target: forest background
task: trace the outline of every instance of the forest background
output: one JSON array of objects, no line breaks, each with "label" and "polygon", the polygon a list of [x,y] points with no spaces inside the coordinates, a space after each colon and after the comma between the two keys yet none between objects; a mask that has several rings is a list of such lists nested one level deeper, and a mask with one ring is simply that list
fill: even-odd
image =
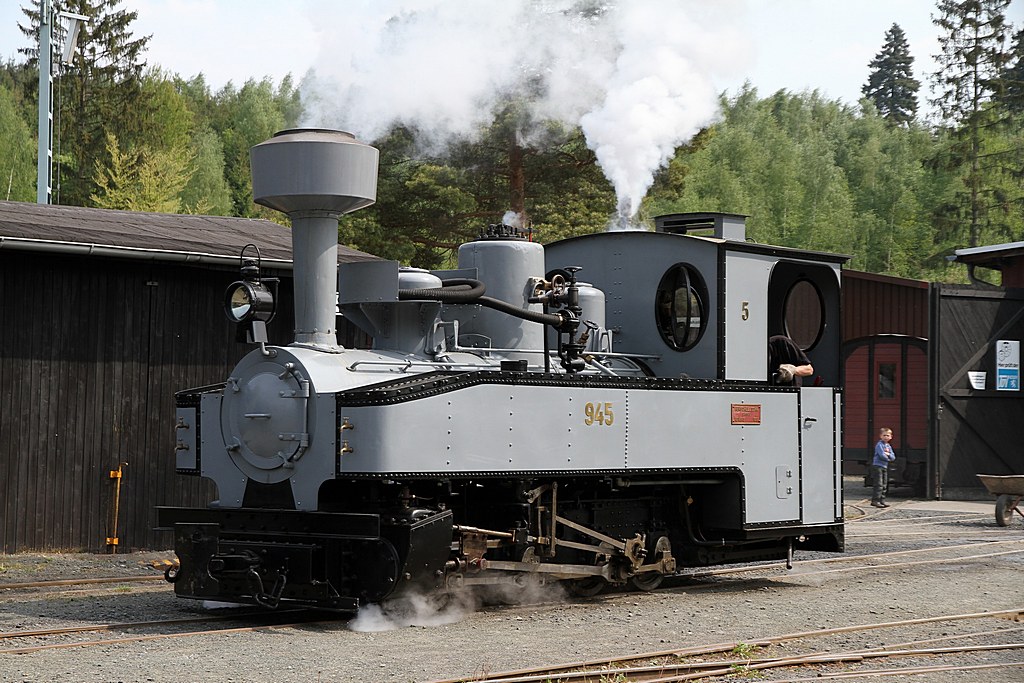
[{"label": "forest background", "polygon": [[[649,227],[652,216],[682,211],[718,211],[748,215],[748,237],[758,242],[850,254],[853,269],[937,281],[961,281],[966,275],[946,258],[958,248],[1024,240],[1024,29],[1007,21],[1008,0],[939,0],[932,14],[941,47],[936,74],[915,74],[905,34],[896,23],[879,38],[880,51],[864,70],[863,98],[855,107],[811,92],[780,91],[763,96],[751,85],[720,96],[720,116],[679,148],[657,175],[634,220]],[[287,219],[252,203],[249,149],[281,130],[301,125],[308,107],[294,78],[253,80],[212,91],[201,74],[185,77],[145,62],[147,37],[132,34],[136,13],[120,9],[121,0],[66,0],[58,8],[91,17],[79,41],[81,49],[54,81],[54,203],[115,209]],[[382,151],[377,204],[341,220],[338,241],[358,249],[423,268],[450,267],[456,247],[488,225],[514,217],[541,242],[606,230],[616,214],[616,195],[579,128],[530,118],[528,80],[498,101],[490,124],[439,146],[425,144],[424,133],[411,123],[398,123],[371,143]],[[38,51],[30,51],[0,65],[0,175],[3,200],[35,200]],[[25,36],[38,36],[39,2],[23,5]],[[578,7],[583,19],[603,12],[601,2],[582,0]],[[934,121],[919,117],[922,102],[931,102]]]}]

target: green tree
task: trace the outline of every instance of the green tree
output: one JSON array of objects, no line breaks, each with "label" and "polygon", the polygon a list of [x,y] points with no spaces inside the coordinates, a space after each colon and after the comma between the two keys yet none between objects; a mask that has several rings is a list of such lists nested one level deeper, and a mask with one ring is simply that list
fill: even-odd
[{"label": "green tree", "polygon": [[192,137],[191,146],[194,156],[190,177],[181,194],[182,209],[191,213],[226,216],[231,215],[232,206],[230,189],[224,177],[225,162],[222,143],[218,135],[208,127],[202,127]]},{"label": "green tree", "polygon": [[133,143],[143,144],[154,149],[165,150],[186,148],[190,145],[195,117],[186,98],[178,91],[172,78],[158,68],[148,70],[141,83],[141,95],[148,105],[144,127],[134,135]]},{"label": "green tree", "polygon": [[995,194],[999,207],[1016,219],[1007,231],[1011,239],[1018,240],[1024,235],[1024,193],[1024,29],[1020,29],[1014,35],[1007,65],[1000,75],[995,101],[1000,110],[1002,124],[998,133],[1004,137],[1003,147],[1006,151],[1001,160],[1002,182]]},{"label": "green tree", "polygon": [[913,61],[905,35],[900,26],[894,23],[886,33],[882,49],[869,64],[871,71],[867,82],[862,88],[862,93],[874,103],[879,113],[889,122],[899,125],[906,125],[915,119],[918,106],[916,94],[920,87],[919,81],[914,78],[912,70]]},{"label": "green tree", "polygon": [[1003,48],[1009,30],[1004,11],[1011,0],[940,0],[938,7],[940,15],[932,20],[943,32],[939,37],[941,52],[937,57],[940,68],[933,76],[938,95],[933,101],[958,143],[947,148],[951,156],[940,165],[962,167],[964,189],[957,194],[955,206],[967,209],[962,214],[968,225],[968,244],[972,247],[980,244],[983,225],[993,219],[988,213],[993,201],[993,190],[987,177],[993,166],[993,158],[1000,151],[985,148],[986,129],[995,123],[990,103],[999,83],[998,78],[1009,57]]},{"label": "green tree", "polygon": [[16,100],[8,88],[0,84],[0,199],[18,201],[33,201],[35,196],[36,162],[37,150],[34,137],[20,114]]},{"label": "green tree", "polygon": [[1014,35],[1007,65],[1000,74],[996,96],[996,100],[1009,116],[1018,117],[1024,114],[1024,27]]},{"label": "green tree", "polygon": [[300,97],[290,78],[286,77],[276,88],[268,77],[258,81],[250,79],[237,91],[231,82],[214,97],[214,111],[211,122],[212,127],[220,136],[224,150],[225,170],[224,174],[231,192],[234,216],[259,216],[278,221],[283,220],[279,213],[258,207],[252,202],[251,174],[249,163],[249,151],[251,147],[264,141],[280,130],[294,127],[301,114]]},{"label": "green tree", "polygon": [[107,136],[107,159],[96,161],[93,180],[97,190],[90,198],[94,206],[101,208],[154,212],[177,213],[181,208],[181,194],[189,178],[189,170],[192,159],[179,149],[155,150],[145,147],[122,150],[116,136],[111,133]]},{"label": "green tree", "polygon": [[[111,133],[124,141],[134,143],[139,135],[145,132],[152,108],[143,94],[142,79],[145,63],[143,55],[150,37],[134,37],[130,25],[137,19],[137,12],[118,9],[123,0],[64,0],[60,9],[89,17],[82,27],[79,47],[70,66],[63,67],[55,85],[55,137],[60,149],[55,185],[61,189],[55,199],[59,203],[85,205],[95,190],[93,174],[97,161],[106,156],[107,134]],[[30,25],[18,25],[25,35],[37,41],[34,49],[24,50],[36,62],[38,55],[39,1],[34,0],[32,8],[22,8]]]},{"label": "green tree", "polygon": [[852,202],[843,171],[835,162],[837,143],[832,136],[837,120],[850,114],[836,103],[825,102],[815,93],[794,96],[782,90],[762,101],[748,84],[734,99],[722,101],[724,120],[715,126],[702,147],[682,151],[672,165],[685,164],[686,174],[682,193],[675,196],[651,196],[647,210],[651,213],[669,213],[679,211],[721,211],[748,215],[748,235],[760,242],[805,248],[848,250],[852,223]]},{"label": "green tree", "polygon": [[604,230],[615,206],[614,194],[578,129],[565,129],[551,122],[537,122],[528,141],[521,127],[522,119],[499,115],[493,124],[471,139],[454,139],[445,152],[424,156],[415,130],[398,126],[373,144],[381,150],[377,203],[371,208],[341,218],[340,240],[350,246],[415,266],[428,268],[453,267],[458,244],[475,237],[484,226],[505,221],[526,222],[537,240],[545,242],[582,233]]},{"label": "green tree", "polygon": [[852,255],[851,267],[915,278],[944,263],[932,238],[930,207],[946,200],[951,179],[922,164],[932,153],[934,143],[929,131],[917,123],[894,127],[881,116],[870,100],[864,99],[860,110],[824,99],[814,92],[795,95],[782,91],[762,100],[748,83],[734,98],[722,98],[722,119],[681,149],[660,174],[644,206],[649,214],[683,211],[722,211],[748,215],[747,234],[758,242],[841,252]]},{"label": "green tree", "polygon": [[38,112],[36,92],[38,84],[38,71],[31,68],[27,62],[16,63],[12,58],[0,65],[0,85],[7,89],[19,115],[30,129],[34,129],[37,124]]},{"label": "green tree", "polygon": [[837,162],[844,171],[854,203],[854,222],[852,226],[853,256],[852,267],[867,271],[912,277],[920,277],[929,266],[944,263],[935,252],[923,196],[929,177],[921,159],[930,153],[932,141],[927,130],[913,122],[907,126],[891,126],[878,112],[870,101],[864,101],[860,115],[846,120],[839,135],[840,141]]},{"label": "green tree", "polygon": [[216,215],[234,215],[231,190],[225,177],[225,158],[224,145],[220,135],[214,128],[217,118],[217,103],[203,75],[199,74],[187,80],[175,75],[173,79],[174,90],[180,95],[191,114],[192,129],[190,146],[194,154],[192,174],[182,194],[183,211]]},{"label": "green tree", "polygon": [[613,188],[597,164],[596,157],[578,128],[566,130],[555,124],[551,124],[554,129],[549,143],[527,158],[526,171],[526,210],[531,219],[531,225],[540,241],[547,243],[559,239],[606,230],[610,219],[616,211],[616,197]]},{"label": "green tree", "polygon": [[439,155],[428,157],[419,152],[416,131],[400,126],[394,128],[383,138],[372,143],[380,150],[377,202],[368,209],[343,217],[339,229],[340,240],[353,247],[419,267],[430,268],[448,267],[454,264],[454,254],[460,242],[473,236],[471,216],[480,216],[469,172],[465,166],[450,164],[448,159]]}]

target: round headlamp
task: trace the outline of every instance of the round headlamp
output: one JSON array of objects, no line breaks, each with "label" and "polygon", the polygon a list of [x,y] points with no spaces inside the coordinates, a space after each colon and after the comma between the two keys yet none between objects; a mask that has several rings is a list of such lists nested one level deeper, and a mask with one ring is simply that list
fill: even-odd
[{"label": "round headlamp", "polygon": [[272,293],[260,282],[254,282],[242,280],[233,283],[227,288],[225,296],[225,312],[229,320],[235,323],[245,323],[253,320],[268,321],[274,316],[274,301]]}]

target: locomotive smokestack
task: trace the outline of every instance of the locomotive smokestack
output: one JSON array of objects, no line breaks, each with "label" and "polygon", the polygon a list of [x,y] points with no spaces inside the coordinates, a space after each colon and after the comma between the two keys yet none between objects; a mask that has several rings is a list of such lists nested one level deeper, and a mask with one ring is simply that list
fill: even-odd
[{"label": "locomotive smokestack", "polygon": [[291,218],[294,272],[295,343],[328,350],[337,350],[335,315],[337,287],[337,220],[342,215],[373,204],[376,197],[378,150],[360,142],[347,132],[321,129],[295,129],[277,132],[273,138],[251,148],[251,162],[254,202],[287,214]]}]

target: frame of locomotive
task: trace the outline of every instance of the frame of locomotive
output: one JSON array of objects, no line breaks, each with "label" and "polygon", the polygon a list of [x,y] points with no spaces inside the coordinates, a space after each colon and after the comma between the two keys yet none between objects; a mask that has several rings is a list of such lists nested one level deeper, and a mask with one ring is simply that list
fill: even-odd
[{"label": "frame of locomotive", "polygon": [[[297,321],[297,343],[284,347],[261,345],[241,361],[224,384],[179,393],[177,472],[212,478],[220,496],[207,509],[159,508],[160,527],[173,529],[180,568],[167,574],[181,597],[347,610],[416,591],[452,591],[487,584],[521,585],[531,577],[565,581],[581,595],[624,582],[646,591],[686,567],[789,557],[796,549],[843,551],[839,365],[839,274],[844,256],[747,243],[742,215],[680,214],[657,218],[655,231],[617,231],[568,239],[541,247],[503,226],[460,248],[458,270],[427,273],[382,260],[341,265],[338,275],[339,311],[375,337],[372,350],[345,349],[302,337],[303,321]],[[804,388],[768,384],[767,337],[787,333],[807,349],[816,373]],[[468,292],[479,283],[493,299]]]}]

